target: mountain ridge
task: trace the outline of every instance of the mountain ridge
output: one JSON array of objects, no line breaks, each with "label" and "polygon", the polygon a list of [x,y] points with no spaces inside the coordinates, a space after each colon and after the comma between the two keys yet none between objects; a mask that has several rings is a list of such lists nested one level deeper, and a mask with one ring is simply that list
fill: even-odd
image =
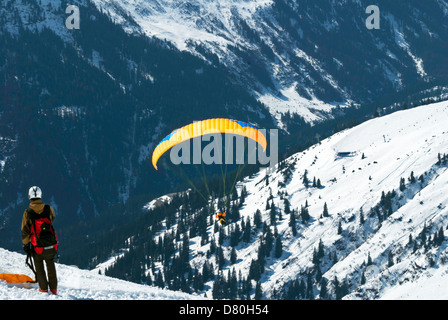
[{"label": "mountain ridge", "polygon": [[[415,2],[394,4],[385,1],[378,3],[380,24],[379,30],[369,30],[366,25],[368,3],[361,1],[298,1],[274,1],[259,0],[233,1],[225,0],[210,2],[198,0],[185,4],[180,1],[164,1],[146,2],[137,0],[109,1],[94,1],[95,5],[121,24],[131,20],[135,23],[134,28],[127,28],[128,32],[140,33],[169,40],[179,49],[188,51],[213,63],[215,57],[247,83],[254,96],[265,105],[278,120],[281,113],[289,112],[297,113],[310,122],[322,121],[336,106],[349,107],[375,101],[375,93],[393,88],[392,93],[409,86],[431,81],[433,75],[441,76],[435,62],[420,45],[428,40],[434,50],[435,42],[445,46],[442,34],[448,33],[448,26],[444,23],[447,3],[443,0],[424,6]],[[365,88],[358,87],[347,75],[355,76]],[[441,24],[435,24],[428,15],[437,16]],[[367,81],[369,76],[377,83]]]}]

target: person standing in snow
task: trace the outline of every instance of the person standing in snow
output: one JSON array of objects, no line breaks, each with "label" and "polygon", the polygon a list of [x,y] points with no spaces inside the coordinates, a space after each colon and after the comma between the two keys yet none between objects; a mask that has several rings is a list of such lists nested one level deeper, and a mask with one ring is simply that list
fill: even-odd
[{"label": "person standing in snow", "polygon": [[[28,195],[30,202],[29,207],[24,212],[22,221],[21,232],[24,252],[33,256],[36,272],[36,279],[39,285],[39,291],[48,293],[48,287],[51,293],[57,294],[57,275],[54,260],[57,250],[57,238],[52,225],[55,218],[55,214],[53,209],[50,205],[46,205],[41,201],[42,193],[40,187],[34,186],[29,189]],[[44,260],[48,274],[48,280],[44,265]]]}]

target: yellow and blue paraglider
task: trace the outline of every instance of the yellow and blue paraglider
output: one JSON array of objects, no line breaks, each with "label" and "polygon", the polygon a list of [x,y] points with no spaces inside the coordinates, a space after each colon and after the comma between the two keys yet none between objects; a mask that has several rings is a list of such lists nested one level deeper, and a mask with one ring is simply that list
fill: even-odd
[{"label": "yellow and blue paraglider", "polygon": [[[222,118],[213,118],[194,122],[177,129],[173,131],[162,140],[155,148],[152,155],[152,164],[155,169],[158,170],[157,164],[162,155],[175,146],[185,141],[206,135],[213,134],[228,134],[245,137],[256,142],[266,151],[267,143],[265,135],[257,128],[247,123],[237,120]],[[225,204],[222,212],[226,212],[230,196],[235,186],[236,181],[243,168],[240,163],[233,182],[228,193],[225,186],[227,177],[227,166],[226,166],[225,174],[221,166]],[[209,201],[192,182],[187,176],[186,179],[190,184],[207,202]],[[209,195],[212,199],[212,203],[211,207],[214,207],[213,200],[207,185],[205,171],[202,178]],[[219,221],[223,224],[225,223],[224,214],[220,214]],[[251,149],[256,149],[254,143]]]},{"label": "yellow and blue paraglider", "polygon": [[194,122],[181,128],[177,129],[172,132],[159,143],[152,154],[152,164],[157,171],[157,163],[160,157],[169,149],[178,144],[187,140],[202,136],[206,134],[221,133],[234,134],[243,136],[251,139],[257,142],[266,150],[267,142],[265,136],[256,128],[246,123],[240,121],[222,118],[215,118]]}]

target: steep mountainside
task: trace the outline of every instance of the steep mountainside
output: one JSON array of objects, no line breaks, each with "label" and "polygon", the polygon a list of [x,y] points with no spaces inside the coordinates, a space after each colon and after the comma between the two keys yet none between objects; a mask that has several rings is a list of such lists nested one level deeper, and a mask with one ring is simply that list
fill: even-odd
[{"label": "steep mountainside", "polygon": [[[221,298],[315,299],[446,298],[444,275],[448,272],[446,230],[448,226],[448,101],[398,112],[371,120],[356,127],[336,134],[304,151],[294,155],[272,168],[267,168],[248,178],[238,185],[238,195],[234,195],[226,226],[219,226],[213,215],[199,205],[194,194],[166,197],[150,203],[144,208],[139,228],[128,228],[136,233],[115,234],[123,239],[121,256],[109,267],[106,273],[135,281],[152,283],[163,287]],[[404,289],[414,288],[412,293]]]},{"label": "steep mountainside", "polygon": [[298,113],[309,122],[327,118],[329,112],[337,106],[348,106],[368,103],[409,88],[416,90],[438,79],[448,77],[447,69],[439,67],[448,63],[445,53],[448,49],[448,3],[444,0],[426,2],[416,1],[379,1],[375,3],[380,11],[377,21],[380,29],[368,29],[365,25],[372,12],[366,10],[371,3],[367,1],[322,1],[258,0],[178,1],[110,0],[104,1],[92,0],[95,4],[131,33],[140,33],[172,41],[179,49],[191,52],[213,64],[222,63],[236,75],[235,80],[245,84],[255,97],[265,104],[278,119],[283,112]]}]

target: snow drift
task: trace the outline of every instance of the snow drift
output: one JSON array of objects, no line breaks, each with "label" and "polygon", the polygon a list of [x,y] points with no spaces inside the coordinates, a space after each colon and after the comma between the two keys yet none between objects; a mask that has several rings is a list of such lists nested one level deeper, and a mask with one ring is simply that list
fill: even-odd
[{"label": "snow drift", "polygon": [[[0,281],[0,300],[179,300],[198,299],[198,297],[179,292],[175,292],[137,284],[101,275],[94,271],[82,270],[73,266],[69,266],[57,263],[56,267],[58,275],[58,295],[40,293],[37,288],[37,283],[28,289],[20,285],[16,285],[8,284],[4,281]],[[25,255],[3,249],[0,248],[0,269],[1,273],[20,273],[33,277],[32,271],[25,266]]]}]

